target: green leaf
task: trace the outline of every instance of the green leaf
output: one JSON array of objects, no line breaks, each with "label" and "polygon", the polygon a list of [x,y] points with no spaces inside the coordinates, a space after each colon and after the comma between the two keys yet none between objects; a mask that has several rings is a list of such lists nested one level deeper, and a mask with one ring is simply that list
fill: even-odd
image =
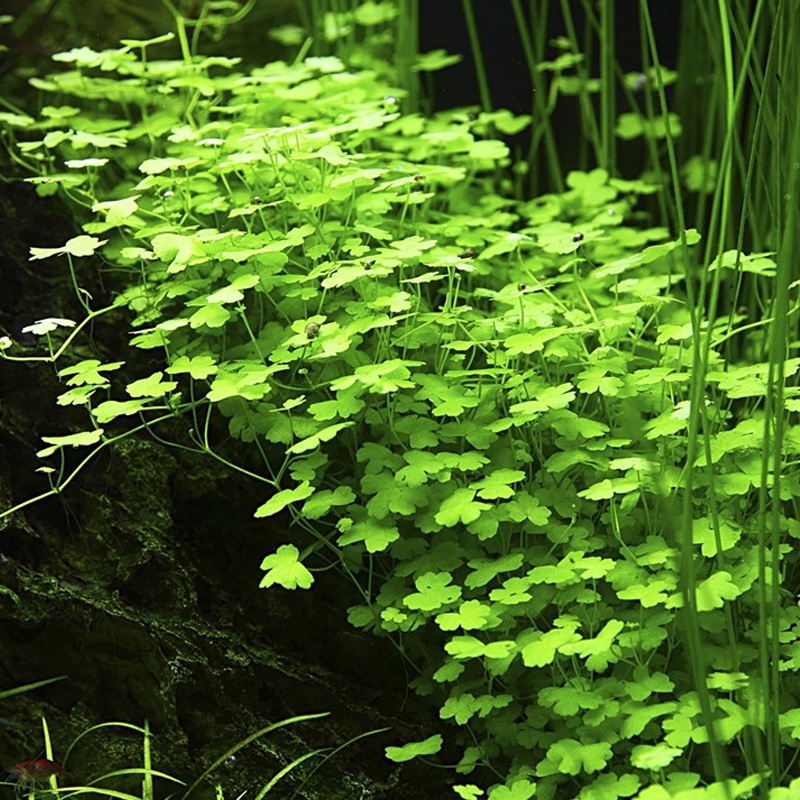
[{"label": "green leaf", "polygon": [[148,401],[140,399],[126,401],[105,401],[92,410],[92,414],[100,424],[104,424],[114,419],[119,416],[128,416],[137,413],[146,407]]},{"label": "green leaf", "polygon": [[60,328],[75,328],[75,323],[70,319],[62,319],[59,317],[50,317],[43,319],[38,320],[31,325],[27,325],[22,329],[22,333],[32,333],[38,336],[42,336]]},{"label": "green leaf", "polygon": [[441,719],[454,719],[457,724],[462,725],[466,724],[476,713],[475,702],[475,697],[470,693],[466,692],[457,696],[451,695],[444,704],[440,710],[439,714]]},{"label": "green leaf", "polygon": [[140,195],[133,195],[128,197],[112,201],[96,202],[92,207],[92,212],[105,212],[106,221],[113,226],[132,216],[138,209],[137,201]]},{"label": "green leaf", "polygon": [[612,756],[611,745],[605,741],[592,744],[577,741],[570,738],[561,740],[550,746],[547,752],[547,759],[556,766],[557,770],[563,774],[575,776],[582,771],[589,773],[598,772],[604,768]]},{"label": "green leaf", "polygon": [[189,323],[192,329],[196,329],[205,326],[212,329],[220,328],[224,326],[232,316],[230,311],[224,307],[221,303],[210,303],[198,309],[189,319]]},{"label": "green leaf", "polygon": [[472,142],[469,147],[468,152],[469,157],[476,160],[487,160],[498,161],[507,158],[510,153],[509,147],[503,142],[499,140],[482,140]]},{"label": "green leaf", "polygon": [[453,637],[445,646],[446,652],[456,659],[467,659],[484,657],[492,659],[502,659],[512,654],[516,649],[515,641],[509,640],[496,641],[486,644],[473,636],[465,635]]},{"label": "green leaf", "polygon": [[204,259],[205,251],[201,243],[193,236],[171,233],[164,233],[155,235],[150,242],[151,249],[162,262],[169,262],[168,273],[175,273],[183,271],[189,263],[195,259]]},{"label": "green leaf", "polygon": [[418,756],[433,755],[439,752],[443,743],[442,735],[436,734],[422,741],[409,743],[401,747],[394,747],[390,746],[385,748],[385,754],[388,759],[397,763],[406,762]]},{"label": "green leaf", "polygon": [[696,590],[696,602],[698,611],[709,611],[723,607],[725,600],[734,600],[744,591],[734,580],[728,571],[719,571],[700,583]]},{"label": "green leaf", "polygon": [[67,380],[67,384],[73,386],[89,385],[98,386],[104,386],[108,385],[108,378],[101,374],[103,372],[117,370],[125,363],[121,361],[102,364],[99,360],[93,359],[87,360],[83,360],[72,366],[61,369],[58,373],[60,377],[68,376],[72,376]]},{"label": "green leaf", "polygon": [[416,510],[428,502],[429,494],[426,487],[413,487],[397,483],[395,476],[388,472],[382,472],[377,474],[368,474],[363,476],[361,482],[362,490],[367,494],[375,494],[367,503],[367,511],[376,519],[384,519],[392,513],[407,516],[415,514]]},{"label": "green leaf", "polygon": [[309,519],[320,519],[326,515],[332,507],[345,506],[355,501],[355,494],[349,486],[340,486],[333,490],[325,490],[317,492],[303,505],[301,512],[303,516]]},{"label": "green leaf", "polygon": [[328,426],[318,431],[313,435],[297,442],[286,450],[287,454],[295,454],[309,451],[318,448],[322,443],[330,441],[335,438],[340,431],[354,426],[355,422],[345,422]]},{"label": "green leaf", "polygon": [[509,355],[530,354],[541,351],[544,347],[546,343],[556,338],[569,329],[562,327],[554,327],[540,330],[535,333],[522,333],[513,335],[505,339],[504,346],[508,351]]},{"label": "green leaf", "polygon": [[368,518],[355,523],[337,540],[337,544],[342,547],[357,543],[363,543],[369,553],[384,552],[391,544],[400,538],[399,528],[387,521]]},{"label": "green leaf", "polygon": [[150,158],[141,163],[139,167],[139,171],[147,175],[157,175],[169,170],[170,171],[182,170],[202,163],[200,158],[182,158],[166,157],[164,158]]},{"label": "green leaf", "polygon": [[412,66],[412,70],[418,72],[430,72],[437,71],[458,63],[462,60],[462,56],[450,54],[443,49],[436,49],[419,55],[414,65]]},{"label": "green leaf", "polygon": [[[286,368],[285,365],[278,365],[266,366],[258,360],[242,360],[222,365],[216,373],[206,397],[210,402],[217,403],[232,397],[243,397],[250,400],[260,400],[271,391],[271,386],[267,379],[271,375]],[[278,424],[277,418],[274,424]]]},{"label": "green leaf", "polygon": [[217,373],[218,368],[212,356],[205,355],[191,357],[183,356],[178,357],[165,371],[169,374],[189,374],[194,380],[203,380],[208,377]]},{"label": "green leaf", "polygon": [[477,519],[483,511],[490,508],[490,504],[475,501],[476,489],[472,488],[458,488],[442,502],[435,516],[435,520],[438,524],[450,527],[456,527],[460,523],[467,524]]},{"label": "green leaf", "polygon": [[[96,168],[103,166],[109,162],[109,159],[105,158],[87,158],[83,159],[69,159],[64,162],[65,166],[71,169]],[[91,210],[93,211],[100,210],[93,206]]]},{"label": "green leaf", "polygon": [[462,785],[455,785],[452,787],[454,792],[463,800],[475,800],[484,794],[483,790],[472,784],[464,784]]},{"label": "green leaf", "polygon": [[671,747],[665,743],[660,743],[656,745],[639,745],[634,747],[630,756],[631,764],[636,768],[654,771],[658,771],[663,769],[671,764],[673,760],[682,754],[683,750],[675,747]]},{"label": "green leaf", "polygon": [[77,257],[85,257],[93,254],[97,248],[107,243],[107,240],[100,240],[94,237],[86,235],[82,235],[68,240],[66,244],[60,248],[30,248],[31,256],[29,260],[34,260],[48,258],[54,255],[66,254],[70,254]]},{"label": "green leaf", "polygon": [[222,304],[229,303],[237,303],[244,298],[244,290],[260,284],[261,278],[255,274],[245,274],[240,276],[232,281],[229,285],[211,294],[206,297],[206,303],[218,303]]},{"label": "green leaf", "polygon": [[306,481],[292,489],[285,489],[278,492],[256,510],[254,516],[260,518],[272,516],[278,513],[291,504],[309,498],[314,492],[314,488]]},{"label": "green leaf", "polygon": [[57,437],[41,437],[44,442],[51,445],[51,447],[45,448],[37,452],[37,457],[44,458],[54,453],[63,447],[69,446],[74,447],[94,445],[101,441],[103,434],[103,428],[97,428],[95,430]]},{"label": "green leaf", "polygon": [[471,484],[471,488],[476,489],[479,497],[484,500],[490,500],[514,497],[515,491],[511,485],[525,479],[526,472],[504,468],[492,471],[482,480]]},{"label": "green leaf", "polygon": [[376,364],[368,365],[357,368],[352,376],[336,379],[331,385],[331,389],[338,392],[343,389],[347,389],[357,383],[367,386],[371,394],[386,394],[395,392],[402,388],[413,388],[415,384],[409,380],[411,373],[409,367],[422,366],[424,362],[418,361],[405,361],[398,359],[392,359]]},{"label": "green leaf", "polygon": [[365,407],[365,403],[355,395],[355,389],[337,392],[336,399],[312,403],[308,408],[309,413],[318,421],[328,421],[337,417],[346,419],[357,414]]},{"label": "green leaf", "polygon": [[526,779],[518,779],[509,784],[496,786],[491,789],[487,800],[529,800],[536,794],[536,785]]},{"label": "green leaf", "polygon": [[579,641],[580,637],[575,631],[575,627],[565,627],[563,628],[555,628],[543,634],[537,632],[528,643],[524,645],[521,652],[524,664],[528,667],[543,667],[553,662],[558,648],[566,644]]},{"label": "green leaf", "polygon": [[415,579],[417,591],[403,598],[403,604],[412,610],[433,611],[437,610],[443,606],[456,602],[461,596],[461,586],[451,586],[452,576],[448,573],[441,573],[427,572]]},{"label": "green leaf", "polygon": [[[533,585],[533,581],[529,578],[518,578],[514,577],[508,579],[503,582],[502,588],[492,590],[489,595],[490,599],[494,602],[509,606],[522,604],[532,599],[532,595],[526,591]],[[467,582],[471,576],[468,576]]]},{"label": "green leaf", "polygon": [[433,680],[440,683],[456,681],[463,672],[466,667],[462,664],[453,660],[447,660],[445,664],[435,671],[433,675]]},{"label": "green leaf", "polygon": [[619,392],[623,385],[623,381],[618,378],[608,376],[608,370],[601,366],[593,366],[584,370],[577,376],[576,383],[578,389],[582,392],[588,394],[598,392],[605,396],[616,396]]},{"label": "green leaf", "polygon": [[413,487],[420,486],[428,481],[430,477],[436,475],[446,468],[437,454],[416,450],[410,450],[403,454],[403,459],[407,462],[408,466],[401,468],[396,474],[396,482]]},{"label": "green leaf", "polygon": [[655,579],[645,584],[636,584],[617,591],[617,596],[623,600],[638,600],[644,608],[651,608],[657,605],[666,603],[676,586],[676,580],[671,575],[669,579]]},{"label": "green leaf", "polygon": [[492,614],[491,608],[483,604],[477,599],[465,601],[456,612],[439,614],[435,619],[437,625],[444,631],[452,631],[460,628],[464,630],[475,630],[485,628]]},{"label": "green leaf", "polygon": [[[618,117],[616,132],[620,139],[629,140],[640,137],[662,139],[666,138],[666,124],[664,116],[651,120],[634,113],[624,113]],[[674,113],[668,113],[671,136],[676,137],[681,136],[682,130],[679,116]]]},{"label": "green leaf", "polygon": [[277,583],[284,588],[293,590],[299,588],[308,589],[314,581],[314,577],[299,560],[299,552],[294,545],[281,545],[276,552],[264,558],[260,566],[267,572],[258,585],[262,588],[267,588]]},{"label": "green leaf", "polygon": [[512,416],[538,414],[556,408],[564,408],[575,399],[576,394],[571,383],[566,382],[559,385],[549,386],[536,392],[534,400],[514,404],[508,409]]},{"label": "green leaf", "polygon": [[135,398],[144,397],[159,398],[172,391],[177,387],[177,383],[173,381],[163,381],[164,376],[162,372],[158,371],[145,378],[132,382],[126,386],[126,390],[129,395]]},{"label": "green leaf", "polygon": [[539,703],[545,707],[552,708],[557,715],[564,717],[571,717],[576,715],[579,711],[595,709],[604,704],[604,698],[582,687],[580,680],[575,680],[566,685],[547,687],[541,690],[538,695]]},{"label": "green leaf", "polygon": [[[710,558],[717,555],[717,541],[714,524],[714,519],[710,516],[694,519],[692,534],[694,543],[701,545],[701,551],[703,555]],[[720,543],[722,551],[726,551],[734,547],[738,542],[743,532],[740,526],[733,521],[722,518],[718,520]]]},{"label": "green leaf", "polygon": [[546,525],[551,515],[550,509],[542,506],[537,498],[524,491],[522,492],[517,492],[514,499],[508,503],[502,505],[502,510],[504,518],[519,523],[527,521],[535,525],[541,526]]},{"label": "green leaf", "polygon": [[511,553],[498,558],[481,558],[470,560],[467,565],[473,570],[465,579],[465,585],[470,588],[477,588],[487,584],[502,572],[507,572],[519,569],[523,565],[524,557],[522,553]]}]

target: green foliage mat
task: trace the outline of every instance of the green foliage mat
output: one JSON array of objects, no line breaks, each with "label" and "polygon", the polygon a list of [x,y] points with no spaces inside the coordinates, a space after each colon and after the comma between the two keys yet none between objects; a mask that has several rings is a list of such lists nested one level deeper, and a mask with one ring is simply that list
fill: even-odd
[{"label": "green foliage mat", "polygon": [[[795,748],[800,737],[797,679],[800,615],[795,601],[799,431],[786,430],[776,523],[785,543],[770,551],[757,509],[774,481],[762,455],[772,446],[761,403],[776,376],[761,359],[765,328],[733,313],[701,331],[694,328],[682,281],[700,267],[694,229],[673,239],[666,229],[644,225],[639,199],[658,190],[656,183],[615,179],[602,169],[567,174],[565,192],[518,200],[499,192],[510,150],[497,136],[517,132],[531,121],[504,113],[403,114],[403,97],[376,60],[354,71],[332,56],[237,72],[237,58],[150,59],[147,42],[127,42],[118,50],[77,49],[55,57],[66,69],[30,82],[47,98],[37,120],[20,113],[0,114],[41,194],[61,192],[82,209],[83,232],[58,249],[31,248],[32,259],[62,259],[69,267],[85,320],[43,319],[27,329],[46,340],[66,386],[57,404],[87,408],[88,430],[44,439],[54,490],[66,488],[72,448],[99,449],[166,418],[181,417],[192,446],[265,484],[257,518],[285,512],[313,543],[273,542],[263,561],[263,587],[310,588],[316,571],[335,564],[352,577],[364,600],[348,612],[351,624],[391,638],[416,672],[412,687],[439,707],[443,735],[387,750],[389,758],[435,757],[446,737],[457,744],[458,797],[496,800],[748,797],[760,777],[716,784],[708,750],[709,731],[678,616],[690,611],[702,638],[715,735],[741,777],[758,771],[766,716],[758,653],[768,638],[783,679],[779,726],[782,746]],[[70,357],[93,319],[128,310],[130,347],[145,351],[153,368],[125,385],[114,380],[127,355],[111,362]],[[687,487],[692,338],[702,333],[710,341],[703,415],[705,439]],[[776,267],[769,253],[721,259],[714,269],[769,274]],[[223,455],[212,420],[222,417],[240,447]],[[694,528],[681,531],[678,506],[690,487]],[[95,307],[100,277],[116,291],[111,307]],[[735,336],[751,362],[726,361],[726,344]],[[681,583],[687,535],[695,579]],[[796,373],[800,358],[783,363],[783,379]],[[15,358],[14,344],[5,338],[3,356]]]}]

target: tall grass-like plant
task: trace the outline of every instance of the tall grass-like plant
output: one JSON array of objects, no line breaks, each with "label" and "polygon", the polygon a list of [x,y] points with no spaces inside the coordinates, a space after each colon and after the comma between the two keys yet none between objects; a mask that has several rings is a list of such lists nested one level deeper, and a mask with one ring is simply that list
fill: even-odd
[{"label": "tall grass-like plant", "polygon": [[[184,782],[153,767],[154,745],[149,723],[141,727],[123,722],[104,722],[87,728],[70,743],[65,752],[59,772],[48,777],[46,783],[30,781],[16,784],[17,791],[24,793],[28,800],[41,800],[46,797],[75,798],[85,796],[98,796],[114,798],[118,800],[156,800],[160,795],[156,788],[156,781],[163,781],[182,787],[187,786]],[[69,771],[73,754],[86,737],[121,730],[131,731],[142,736],[141,766],[126,767],[110,770],[80,786]],[[269,734],[286,726],[317,720],[328,715],[320,713],[295,716],[266,726],[230,747],[225,753],[211,763],[180,796],[181,800],[187,800],[231,757]],[[356,740],[382,731],[372,731],[356,737],[330,752],[331,748],[318,748],[305,753],[286,764],[265,782],[256,794],[258,798],[266,797],[280,781],[310,759],[326,753],[322,763]],[[48,763],[58,766],[47,721],[42,718],[44,750]],[[127,790],[129,777],[141,779],[140,790],[136,795]],[[223,787],[216,783],[216,798],[224,798]]]}]

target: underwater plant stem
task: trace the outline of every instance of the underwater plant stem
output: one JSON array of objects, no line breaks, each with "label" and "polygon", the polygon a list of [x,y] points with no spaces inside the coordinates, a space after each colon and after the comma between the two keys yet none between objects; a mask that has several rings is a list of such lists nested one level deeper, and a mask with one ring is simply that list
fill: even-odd
[{"label": "underwater plant stem", "polygon": [[707,669],[705,654],[701,643],[697,606],[697,588],[693,530],[693,478],[699,450],[698,444],[701,433],[701,415],[707,414],[705,399],[705,383],[706,367],[701,346],[701,309],[697,303],[686,240],[685,220],[674,140],[671,129],[658,50],[647,0],[640,0],[640,7],[655,71],[658,94],[664,119],[667,149],[681,240],[682,261],[686,272],[686,284],[689,310],[693,332],[689,427],[684,475],[685,487],[678,531],[680,559],[680,585],[683,598],[682,623],[695,689],[698,694],[703,720],[706,727],[715,779],[723,781],[727,797],[731,797],[731,789],[726,780],[731,771],[717,737],[709,691],[706,681]]},{"label": "underwater plant stem", "polygon": [[[545,89],[540,72],[537,68],[535,55],[528,25],[520,0],[511,0],[512,7],[533,91],[533,105],[534,125],[541,130],[543,135],[550,182],[554,190],[559,193],[564,191],[564,180],[554,134],[545,102]],[[536,136],[534,135],[531,142],[531,149],[527,161],[533,173],[534,150]],[[531,187],[534,192],[538,187],[538,181],[534,181]]]},{"label": "underwater plant stem", "polygon": [[478,84],[481,107],[484,112],[490,112],[493,108],[487,75],[473,6],[472,0],[462,0],[462,4],[469,37]]},{"label": "underwater plant stem", "polygon": [[602,165],[612,176],[616,170],[616,150],[615,127],[616,122],[615,85],[615,59],[614,55],[615,41],[615,0],[605,0],[600,5],[600,71],[601,89],[600,98]]}]

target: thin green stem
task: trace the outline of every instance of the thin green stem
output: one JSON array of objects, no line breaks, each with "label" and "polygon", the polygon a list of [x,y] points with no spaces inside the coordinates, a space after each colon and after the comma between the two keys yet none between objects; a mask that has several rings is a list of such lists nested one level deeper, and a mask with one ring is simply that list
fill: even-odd
[{"label": "thin green stem", "polygon": [[471,50],[476,73],[482,110],[488,114],[493,108],[487,73],[485,67],[476,18],[474,12],[472,0],[462,0],[462,6],[467,27]]}]

